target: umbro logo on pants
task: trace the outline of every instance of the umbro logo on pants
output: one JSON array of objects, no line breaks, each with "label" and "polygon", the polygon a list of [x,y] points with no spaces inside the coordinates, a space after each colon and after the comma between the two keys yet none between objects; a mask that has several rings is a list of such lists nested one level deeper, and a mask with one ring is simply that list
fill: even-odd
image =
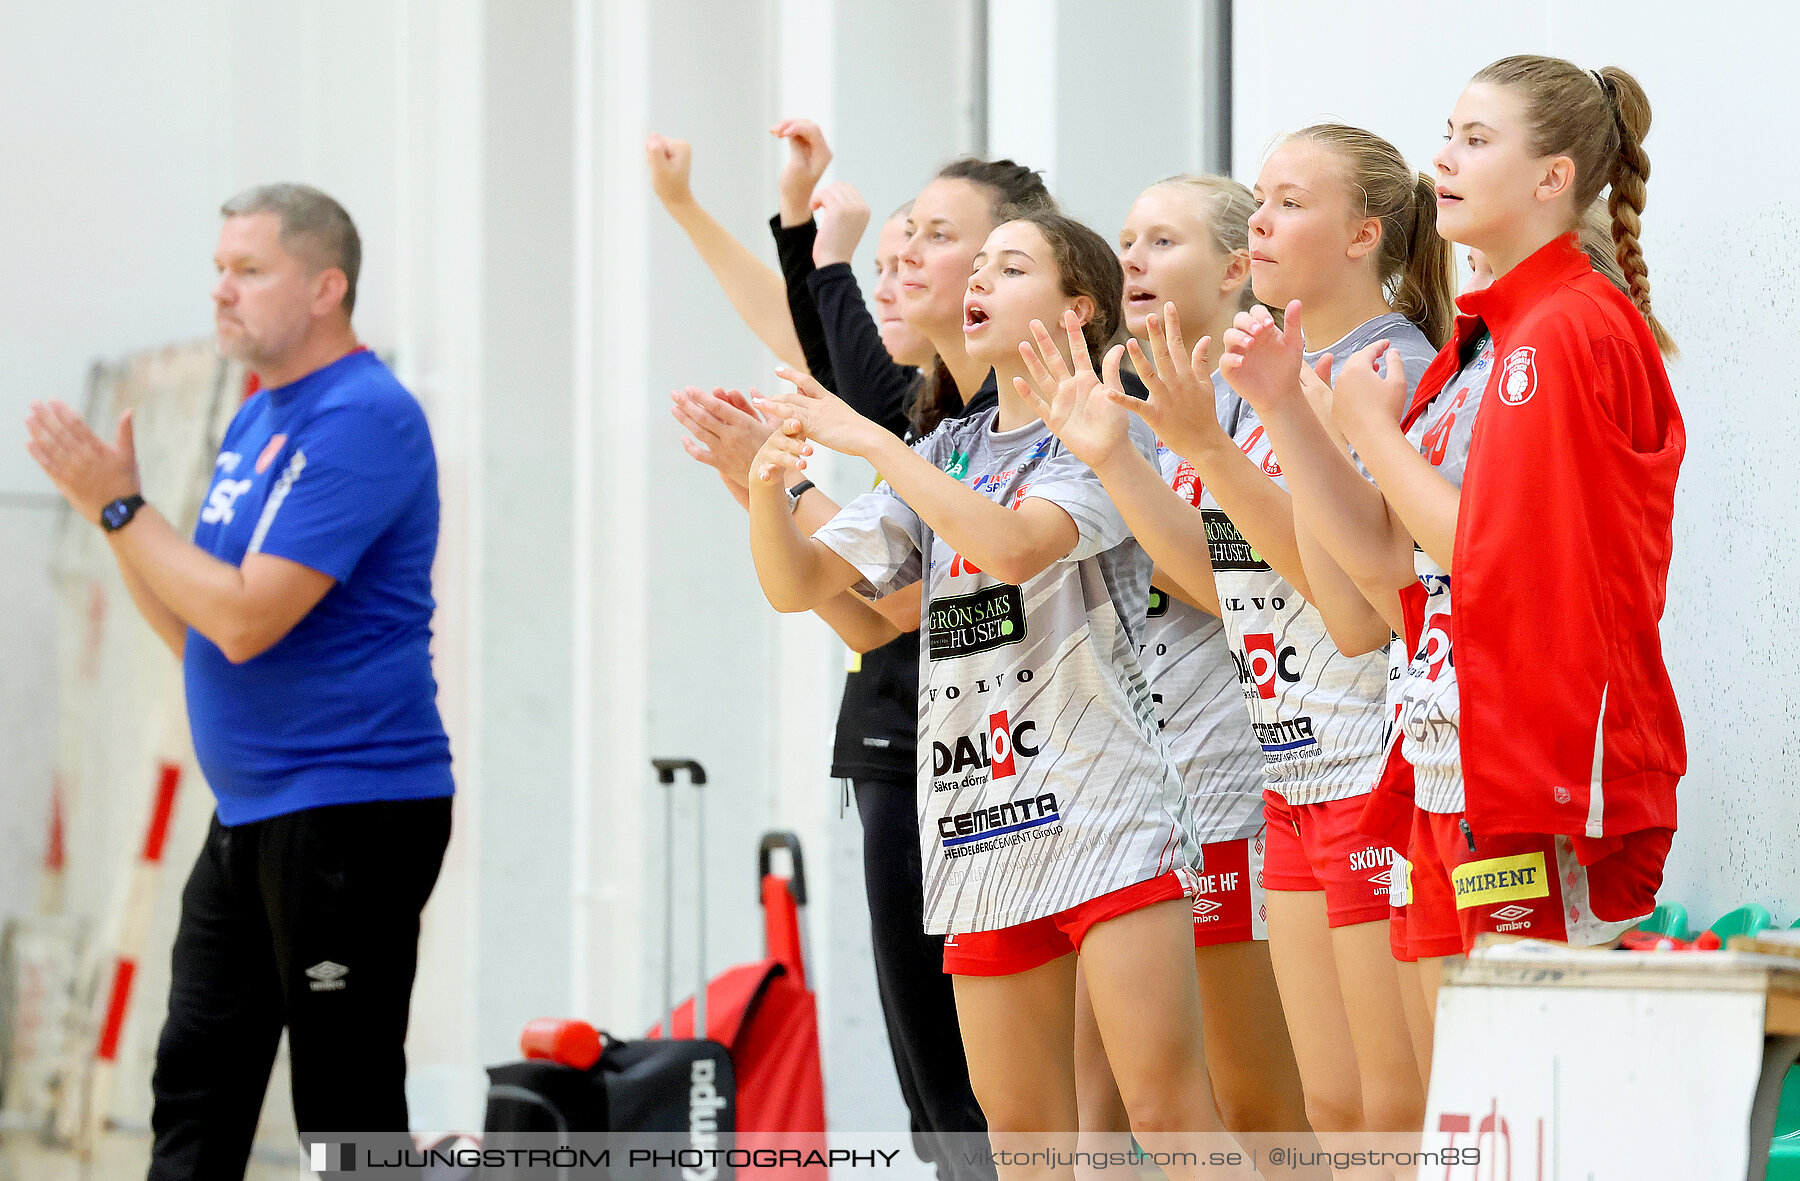
[{"label": "umbro logo on pants", "polygon": [[305,974],[309,979],[309,989],[314,992],[343,990],[346,986],[345,979],[350,969],[327,959],[305,970]]}]

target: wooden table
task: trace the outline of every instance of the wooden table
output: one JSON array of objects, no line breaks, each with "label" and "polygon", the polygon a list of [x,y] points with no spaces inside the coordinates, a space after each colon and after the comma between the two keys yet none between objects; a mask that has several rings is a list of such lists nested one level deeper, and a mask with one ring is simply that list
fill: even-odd
[{"label": "wooden table", "polygon": [[1479,946],[1467,959],[1447,962],[1439,1008],[1424,1148],[1429,1152],[1480,1143],[1494,1154],[1476,1173],[1466,1165],[1420,1170],[1419,1177],[1510,1177],[1515,1181],[1655,1181],[1762,1181],[1783,1076],[1800,1055],[1800,959],[1729,951],[1640,953],[1578,949],[1526,941],[1506,941]]}]

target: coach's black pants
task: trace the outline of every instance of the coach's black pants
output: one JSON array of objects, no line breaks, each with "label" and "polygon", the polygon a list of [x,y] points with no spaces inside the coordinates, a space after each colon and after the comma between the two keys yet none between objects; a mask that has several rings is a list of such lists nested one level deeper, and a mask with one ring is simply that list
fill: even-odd
[{"label": "coach's black pants", "polygon": [[859,778],[853,784],[864,836],[864,868],[878,990],[900,1088],[911,1117],[914,1144],[921,1158],[936,1165],[940,1181],[964,1181],[995,1176],[985,1153],[971,1166],[966,1155],[985,1146],[986,1123],[970,1085],[956,1012],[952,980],[942,969],[943,937],[924,934],[922,866],[914,785]]},{"label": "coach's black pants", "polygon": [[241,1181],[283,1027],[288,1029],[294,1114],[301,1133],[380,1132],[391,1136],[364,1141],[371,1148],[408,1144],[404,1043],[417,958],[420,913],[435,884],[450,833],[451,800],[439,799],[326,806],[227,829],[215,818],[184,891],[172,959],[172,985],[152,1078],[154,1138],[149,1181]]}]

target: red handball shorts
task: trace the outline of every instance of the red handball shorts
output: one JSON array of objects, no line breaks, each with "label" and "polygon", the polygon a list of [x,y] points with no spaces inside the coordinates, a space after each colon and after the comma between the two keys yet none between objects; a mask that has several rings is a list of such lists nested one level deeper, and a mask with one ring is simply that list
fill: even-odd
[{"label": "red handball shorts", "polygon": [[1061,912],[1000,929],[948,935],[944,943],[943,969],[947,974],[969,976],[1003,976],[1024,972],[1078,951],[1089,930],[1096,925],[1158,903],[1188,897],[1192,876],[1172,872],[1110,892]]},{"label": "red handball shorts", "polygon": [[[1453,954],[1437,950],[1447,923],[1446,908],[1452,906],[1462,942],[1457,951],[1467,951],[1481,932],[1503,933],[1584,946],[1606,945],[1652,911],[1674,830],[1663,828],[1647,829],[1602,841],[1582,840],[1559,834],[1497,833],[1475,836],[1460,813],[1419,813],[1425,823],[1415,825],[1412,846],[1420,863],[1413,868],[1412,902],[1408,907],[1408,951],[1419,954]],[[1428,865],[1437,881],[1420,881]]]},{"label": "red handball shorts", "polygon": [[1198,890],[1193,898],[1194,942],[1196,948],[1267,939],[1267,912],[1264,881],[1268,838],[1266,828],[1247,838],[1204,844]]},{"label": "red handball shorts", "polygon": [[1264,791],[1268,843],[1264,873],[1266,890],[1325,891],[1328,926],[1341,927],[1388,919],[1396,851],[1357,830],[1367,799],[1362,795],[1322,803],[1291,805],[1273,791]]}]

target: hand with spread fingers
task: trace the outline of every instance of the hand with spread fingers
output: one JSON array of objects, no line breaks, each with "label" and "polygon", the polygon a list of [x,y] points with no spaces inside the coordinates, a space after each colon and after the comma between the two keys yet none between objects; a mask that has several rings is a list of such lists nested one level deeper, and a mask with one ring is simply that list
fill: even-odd
[{"label": "hand with spread fingers", "polygon": [[114,444],[104,442],[73,409],[58,400],[44,403],[32,402],[26,422],[28,433],[27,449],[77,515],[97,523],[102,509],[116,499],[140,493],[141,487],[134,443],[132,411],[122,413]]},{"label": "hand with spread fingers", "polygon": [[1331,399],[1333,418],[1351,443],[1362,450],[1364,442],[1384,433],[1397,432],[1407,401],[1407,384],[1400,352],[1383,339],[1354,353],[1341,369]]},{"label": "hand with spread fingers", "polygon": [[792,393],[773,397],[752,396],[751,403],[766,415],[779,419],[795,419],[801,423],[808,438],[820,445],[843,454],[867,457],[871,450],[892,437],[886,429],[857,413],[812,377],[787,367],[777,367],[777,374],[795,387]]},{"label": "hand with spread fingers", "polygon": [[1176,304],[1167,301],[1162,316],[1152,313],[1146,321],[1152,349],[1148,356],[1134,338],[1127,347],[1150,396],[1145,401],[1129,400],[1124,404],[1139,415],[1168,447],[1184,457],[1196,457],[1214,446],[1236,447],[1219,424],[1209,357],[1211,337],[1202,337],[1190,352],[1184,344]]},{"label": "hand with spread fingers", "polygon": [[705,391],[694,386],[671,392],[673,416],[692,434],[682,439],[683,447],[691,457],[716,469],[727,484],[738,490],[747,487],[751,464],[759,449],[774,429],[774,425],[762,417],[740,392],[721,388]]},{"label": "hand with spread fingers", "polygon": [[1066,363],[1051,334],[1040,320],[1030,322],[1033,340],[1020,343],[1019,349],[1032,381],[1014,377],[1014,390],[1076,457],[1097,471],[1134,449],[1129,437],[1129,414],[1122,403],[1129,400],[1123,393],[1119,376],[1124,349],[1115,346],[1104,359],[1104,379],[1095,372],[1078,316],[1069,310],[1062,325],[1068,339],[1072,363]]},{"label": "hand with spread fingers", "polygon": [[807,457],[813,453],[813,446],[808,440],[802,423],[797,419],[791,418],[779,421],[758,450],[747,470],[750,482],[772,486],[778,490],[786,485],[785,471],[804,471],[807,465]]}]

